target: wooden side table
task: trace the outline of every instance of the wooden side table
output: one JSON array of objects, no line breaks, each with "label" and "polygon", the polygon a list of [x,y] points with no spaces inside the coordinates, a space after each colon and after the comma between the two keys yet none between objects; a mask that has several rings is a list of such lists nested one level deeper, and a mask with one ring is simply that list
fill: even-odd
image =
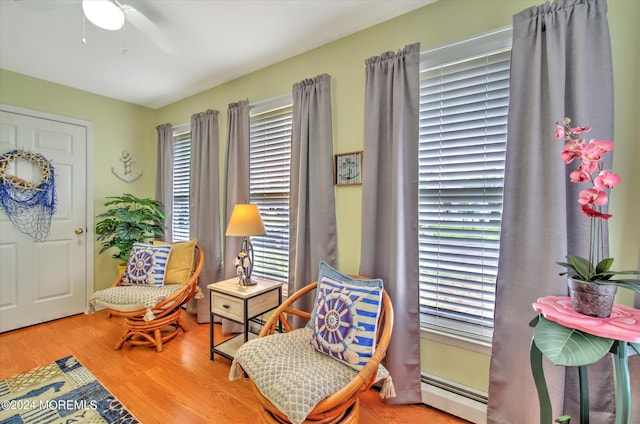
[{"label": "wooden side table", "polygon": [[[603,338],[610,342],[610,352],[613,358],[616,377],[616,424],[630,424],[631,399],[629,373],[627,362],[628,356],[632,354],[633,349],[628,349],[628,344],[640,344],[640,310],[622,305],[614,305],[610,318],[597,318],[584,315],[573,311],[570,297],[554,296],[539,298],[533,305],[534,310],[540,314],[546,319],[567,328]],[[551,404],[546,384],[542,362],[543,354],[537,346],[534,333],[530,348],[530,363],[535,382],[540,404],[540,424],[548,424],[553,422]],[[579,370],[580,394],[580,424],[589,424],[589,398],[586,366],[597,361],[591,361],[587,363],[577,363]]]},{"label": "wooden side table", "polygon": [[[253,276],[252,280],[258,284],[242,288],[237,285],[238,279],[237,277],[214,283],[208,285],[211,298],[210,325],[210,360],[214,361],[214,354],[217,353],[232,360],[238,348],[243,344],[248,341],[252,333],[249,332],[249,324],[252,319],[279,306],[282,301],[282,282],[270,280]],[[244,326],[243,332],[232,338],[216,345],[214,341],[214,319],[216,315],[240,324]]]}]

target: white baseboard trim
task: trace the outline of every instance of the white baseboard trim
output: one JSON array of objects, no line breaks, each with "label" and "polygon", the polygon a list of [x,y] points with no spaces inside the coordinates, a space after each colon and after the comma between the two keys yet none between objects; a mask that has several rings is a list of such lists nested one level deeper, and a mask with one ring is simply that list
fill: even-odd
[{"label": "white baseboard trim", "polygon": [[423,382],[421,388],[423,403],[476,424],[487,424],[487,406],[486,404]]}]

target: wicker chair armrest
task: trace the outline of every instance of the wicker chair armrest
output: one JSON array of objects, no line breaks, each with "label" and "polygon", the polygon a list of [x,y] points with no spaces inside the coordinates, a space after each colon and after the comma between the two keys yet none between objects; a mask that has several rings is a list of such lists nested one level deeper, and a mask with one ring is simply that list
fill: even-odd
[{"label": "wicker chair armrest", "polygon": [[293,303],[305,295],[314,290],[317,286],[317,281],[308,285],[289,296],[273,313],[267,321],[259,334],[259,337],[263,337],[274,333],[279,323],[281,322],[286,332],[291,331],[291,328],[286,320],[287,315],[294,315],[309,319],[311,315],[309,312],[303,311],[292,307]]},{"label": "wicker chair armrest", "polygon": [[121,273],[116,279],[112,285],[112,287],[122,286],[122,278],[124,274],[125,273]]},{"label": "wicker chair armrest", "polygon": [[[317,288],[318,282],[315,281],[299,290],[294,293],[274,311],[270,318],[265,324],[259,334],[259,338],[274,333],[278,323],[282,323],[285,332],[292,331],[287,320],[287,315],[296,315],[309,320],[311,316],[309,312],[298,309],[292,308],[293,303],[313,290]],[[356,275],[350,275],[350,277],[360,279],[366,279],[367,277]]]}]

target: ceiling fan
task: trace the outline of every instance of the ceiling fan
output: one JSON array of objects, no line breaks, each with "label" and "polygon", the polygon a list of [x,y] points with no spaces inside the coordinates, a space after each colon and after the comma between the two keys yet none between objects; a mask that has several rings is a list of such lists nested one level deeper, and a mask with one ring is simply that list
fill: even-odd
[{"label": "ceiling fan", "polygon": [[123,28],[125,21],[131,24],[157,45],[164,51],[171,54],[178,51],[177,44],[169,37],[154,23],[142,13],[132,6],[120,3],[118,0],[82,0],[82,7],[84,15],[91,23],[103,29],[115,31]]}]

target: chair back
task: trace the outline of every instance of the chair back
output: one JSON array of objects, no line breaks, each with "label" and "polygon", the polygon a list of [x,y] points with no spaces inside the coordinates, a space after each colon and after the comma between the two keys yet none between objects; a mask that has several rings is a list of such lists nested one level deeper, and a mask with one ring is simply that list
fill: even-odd
[{"label": "chair back", "polygon": [[[174,295],[169,297],[163,301],[158,303],[154,308],[154,310],[159,309],[165,309],[167,305],[174,303],[179,306],[191,300],[198,290],[198,283],[204,264],[204,253],[202,247],[197,243],[194,248],[196,249],[194,270],[187,282],[183,284],[183,289]],[[175,309],[175,307],[169,309]]]}]

